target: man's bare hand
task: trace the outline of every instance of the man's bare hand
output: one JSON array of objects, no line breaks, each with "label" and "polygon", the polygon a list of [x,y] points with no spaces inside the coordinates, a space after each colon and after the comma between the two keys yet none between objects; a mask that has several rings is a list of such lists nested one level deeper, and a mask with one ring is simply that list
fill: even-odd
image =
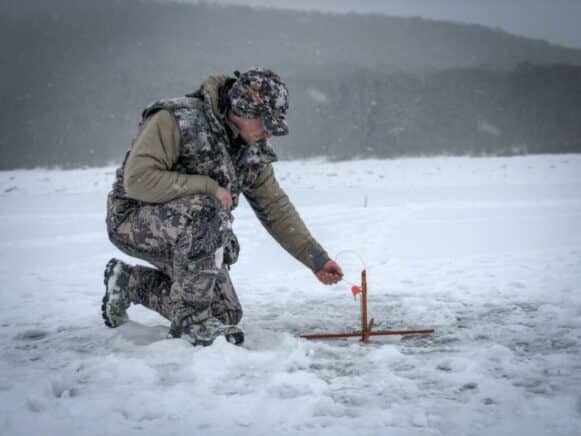
[{"label": "man's bare hand", "polygon": [[226,189],[222,187],[218,187],[215,196],[218,198],[228,212],[232,208],[233,202],[232,197],[229,191]]},{"label": "man's bare hand", "polygon": [[328,285],[335,284],[339,282],[343,278],[343,274],[342,270],[338,264],[332,260],[328,260],[325,264],[319,271],[315,273],[316,276],[321,283]]}]

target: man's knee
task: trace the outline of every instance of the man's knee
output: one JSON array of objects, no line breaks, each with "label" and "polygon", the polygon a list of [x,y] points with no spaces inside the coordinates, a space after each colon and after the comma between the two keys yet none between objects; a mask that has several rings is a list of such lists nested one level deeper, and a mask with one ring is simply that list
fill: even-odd
[{"label": "man's knee", "polygon": [[220,227],[224,218],[224,212],[219,202],[219,200],[214,197],[207,195],[195,195],[184,197],[178,200],[180,202],[179,209],[180,214],[187,220],[187,226],[197,228],[206,227]]}]

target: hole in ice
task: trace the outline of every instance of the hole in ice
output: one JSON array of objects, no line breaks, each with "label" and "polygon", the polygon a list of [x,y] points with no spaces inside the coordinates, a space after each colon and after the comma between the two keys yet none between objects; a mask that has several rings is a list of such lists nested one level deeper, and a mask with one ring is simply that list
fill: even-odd
[{"label": "hole in ice", "polygon": [[478,386],[478,384],[473,382],[471,382],[464,384],[460,389],[461,391],[472,390],[476,389]]},{"label": "hole in ice", "polygon": [[48,336],[48,332],[45,331],[40,329],[31,329],[18,333],[15,337],[15,339],[20,340],[39,340],[44,338]]}]

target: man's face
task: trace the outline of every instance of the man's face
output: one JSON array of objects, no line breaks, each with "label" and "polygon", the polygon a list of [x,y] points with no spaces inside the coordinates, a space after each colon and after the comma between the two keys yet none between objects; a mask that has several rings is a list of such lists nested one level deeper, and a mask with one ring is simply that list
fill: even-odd
[{"label": "man's face", "polygon": [[252,144],[257,142],[257,141],[270,138],[272,135],[265,129],[262,121],[260,118],[256,119],[250,119],[241,117],[231,114],[232,121],[236,124],[240,131],[240,135],[244,141],[248,144]]}]

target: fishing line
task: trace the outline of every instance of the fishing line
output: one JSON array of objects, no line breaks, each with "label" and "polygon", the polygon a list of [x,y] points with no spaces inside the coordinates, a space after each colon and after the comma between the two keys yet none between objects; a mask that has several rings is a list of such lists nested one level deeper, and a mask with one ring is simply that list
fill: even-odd
[{"label": "fishing line", "polygon": [[[341,255],[348,254],[352,254],[358,259],[361,264],[361,269],[368,271],[376,266],[383,265],[388,262],[386,261],[377,262],[368,266],[361,255],[355,250],[352,249],[342,250],[336,254],[334,259],[337,264],[341,265],[338,260]],[[341,280],[350,285],[359,287],[360,283],[355,283],[348,280],[344,276]]]},{"label": "fishing line", "polygon": [[[362,271],[367,269],[366,264],[362,257],[357,251],[347,249],[349,250],[343,250],[339,252],[335,255],[335,262],[340,265],[338,261],[340,255],[347,254],[351,253],[355,255],[358,260],[360,261],[362,267]],[[354,283],[348,280],[344,276],[342,280],[343,281],[352,286],[359,286],[359,284]]]}]

